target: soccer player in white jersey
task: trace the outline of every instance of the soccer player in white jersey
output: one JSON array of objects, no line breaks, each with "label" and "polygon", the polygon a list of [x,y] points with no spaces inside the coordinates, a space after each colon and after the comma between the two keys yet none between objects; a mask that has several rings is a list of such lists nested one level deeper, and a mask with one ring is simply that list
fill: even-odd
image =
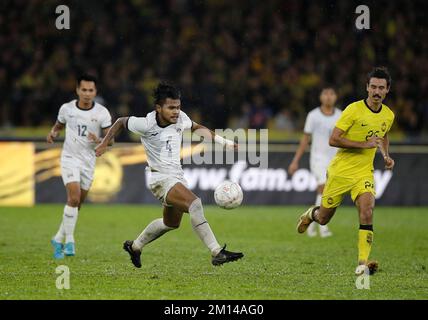
[{"label": "soccer player in white jersey", "polygon": [[67,195],[67,202],[64,208],[62,221],[58,231],[51,241],[54,251],[54,258],[58,259],[75,255],[75,245],[74,232],[78,216],[78,212],[87,195],[92,183],[96,160],[94,148],[101,140],[101,135],[104,135],[111,125],[111,117],[109,111],[103,106],[93,101],[97,93],[96,84],[96,78],[90,75],[83,75],[78,77],[76,91],[78,99],[61,105],[56,122],[47,136],[47,142],[52,143],[61,130],[65,128],[65,139],[61,156],[61,172]]},{"label": "soccer player in white jersey", "polygon": [[[311,140],[310,159],[310,170],[315,177],[317,182],[317,193],[315,205],[320,206],[322,194],[326,180],[326,174],[329,163],[336,153],[337,149],[329,145],[329,139],[336,122],[339,118],[342,111],[335,107],[337,96],[333,87],[326,87],[321,91],[320,98],[321,106],[314,109],[308,113],[305,123],[304,130],[299,146],[291,163],[288,169],[290,175],[294,174],[299,167],[299,162]],[[326,225],[325,226],[319,225],[319,232],[321,237],[327,237],[333,235]],[[312,237],[317,236],[316,223],[312,223],[307,230],[308,236]]]},{"label": "soccer player in white jersey", "polygon": [[154,92],[155,104],[155,110],[149,113],[144,117],[138,117],[132,116],[119,118],[109,130],[101,142],[96,148],[96,155],[101,156],[106,150],[109,142],[121,129],[125,128],[141,136],[141,141],[144,146],[148,157],[149,185],[152,192],[163,204],[163,217],[152,221],[134,241],[128,240],[123,243],[124,250],[128,252],[135,267],[141,268],[141,252],[144,247],[167,232],[178,228],[184,212],[189,213],[191,224],[195,232],[210,251],[212,256],[212,265],[218,265],[237,260],[243,257],[242,253],[231,252],[220,246],[204,215],[203,207],[200,199],[188,188],[181,165],[180,158],[181,143],[183,131],[188,129],[195,131],[206,139],[211,139],[227,148],[234,149],[238,146],[233,142],[217,135],[205,127],[192,121],[185,113],[181,111],[180,91],[172,85],[167,83],[160,83]]}]

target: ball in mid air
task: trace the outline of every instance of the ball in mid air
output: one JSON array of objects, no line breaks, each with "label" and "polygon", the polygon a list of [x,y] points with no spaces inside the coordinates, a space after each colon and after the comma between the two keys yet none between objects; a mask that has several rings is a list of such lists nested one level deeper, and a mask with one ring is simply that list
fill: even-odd
[{"label": "ball in mid air", "polygon": [[238,183],[227,180],[216,187],[214,194],[214,198],[217,205],[222,208],[227,209],[233,209],[237,207],[242,203],[243,197],[243,193],[241,188]]}]

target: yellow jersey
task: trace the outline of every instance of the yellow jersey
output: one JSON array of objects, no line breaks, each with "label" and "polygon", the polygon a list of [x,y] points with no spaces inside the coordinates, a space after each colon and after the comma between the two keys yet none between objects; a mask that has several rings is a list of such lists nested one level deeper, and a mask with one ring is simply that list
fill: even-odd
[{"label": "yellow jersey", "polygon": [[[343,137],[354,141],[363,142],[374,136],[384,137],[391,127],[394,120],[394,114],[389,107],[383,104],[380,109],[376,112],[370,109],[365,100],[360,100],[347,106],[335,126],[345,132]],[[343,177],[348,177],[359,178],[365,176],[369,176],[373,174],[373,162],[377,148],[363,149],[339,148],[337,153],[329,165],[328,174]]]}]

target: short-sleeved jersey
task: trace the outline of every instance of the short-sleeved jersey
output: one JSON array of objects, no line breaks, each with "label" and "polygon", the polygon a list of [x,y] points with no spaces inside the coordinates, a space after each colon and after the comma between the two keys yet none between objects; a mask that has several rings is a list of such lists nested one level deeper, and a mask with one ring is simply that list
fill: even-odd
[{"label": "short-sleeved jersey", "polygon": [[162,127],[158,124],[156,116],[156,110],[147,114],[146,117],[138,117],[132,116],[128,118],[127,125],[127,129],[141,136],[141,141],[146,151],[148,159],[148,164],[150,168],[156,171],[172,175],[183,175],[180,159],[180,154],[183,131],[192,127],[192,121],[184,112],[180,111],[177,123]]},{"label": "short-sleeved jersey", "polygon": [[[365,100],[361,100],[348,105],[337,122],[336,127],[344,131],[343,137],[353,141],[363,142],[374,136],[383,137],[389,132],[394,120],[394,114],[388,106],[384,105],[376,112],[372,111],[367,104]],[[338,152],[331,162],[329,168],[329,174],[344,177],[351,177],[358,178],[364,176],[369,176],[373,174],[373,162],[377,148],[363,149],[339,148]]]},{"label": "short-sleeved jersey", "polygon": [[111,116],[108,110],[103,106],[95,102],[93,104],[92,108],[88,109],[83,109],[78,106],[78,100],[73,100],[62,105],[59,111],[57,119],[59,122],[66,125],[65,132],[65,139],[62,152],[62,162],[72,162],[77,161],[82,165],[92,167],[95,165],[96,160],[94,148],[97,145],[88,139],[89,132],[93,133],[98,137],[100,137],[102,133],[102,129],[107,128],[111,126]]},{"label": "short-sleeved jersey", "polygon": [[332,115],[325,115],[319,106],[308,113],[305,123],[304,129],[304,133],[311,135],[311,141],[310,163],[322,162],[326,167],[336,153],[337,149],[329,145],[329,139],[334,127],[342,112],[342,111],[335,107]]}]

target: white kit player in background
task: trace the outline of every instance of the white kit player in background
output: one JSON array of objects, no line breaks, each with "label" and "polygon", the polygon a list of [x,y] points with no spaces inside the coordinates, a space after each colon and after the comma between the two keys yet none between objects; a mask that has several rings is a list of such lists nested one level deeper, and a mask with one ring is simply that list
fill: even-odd
[{"label": "white kit player in background", "polygon": [[52,143],[62,129],[65,128],[65,139],[61,156],[61,173],[67,196],[67,202],[64,208],[63,218],[58,231],[51,241],[54,251],[54,258],[58,259],[75,255],[75,246],[74,231],[78,216],[78,212],[87,195],[92,183],[96,160],[94,148],[101,140],[101,136],[105,134],[111,125],[111,117],[109,111],[103,106],[93,101],[97,93],[96,86],[96,78],[90,75],[83,75],[78,78],[76,91],[78,98],[62,105],[59,111],[56,123],[52,128],[47,137],[47,142]]},{"label": "white kit player in background", "polygon": [[96,155],[100,156],[107,150],[108,142],[121,130],[125,128],[141,136],[141,141],[144,146],[148,158],[149,186],[154,196],[160,200],[163,205],[163,217],[152,221],[134,241],[128,240],[124,242],[123,249],[128,252],[135,267],[141,268],[141,251],[146,245],[160,237],[167,232],[178,228],[184,212],[189,213],[191,224],[195,232],[211,253],[213,266],[237,260],[243,257],[242,253],[231,252],[220,246],[204,215],[201,199],[188,189],[180,161],[180,154],[183,131],[190,129],[206,139],[212,140],[231,150],[236,149],[237,145],[233,142],[217,135],[205,127],[192,121],[181,109],[180,91],[171,84],[160,83],[154,91],[155,109],[144,117],[138,117],[132,116],[119,118],[109,130],[103,140],[96,148]]},{"label": "white kit player in background", "polygon": [[[320,96],[321,106],[314,109],[308,113],[306,120],[303,134],[299,146],[291,163],[288,169],[290,175],[294,174],[299,167],[299,162],[311,140],[310,159],[310,170],[315,177],[317,182],[317,193],[315,205],[320,206],[322,194],[326,180],[327,167],[336,153],[337,149],[329,145],[329,138],[334,127],[341,114],[341,110],[335,107],[337,96],[335,90],[330,87],[325,87],[321,92]],[[319,225],[320,237],[327,237],[333,235],[326,225],[325,226]],[[307,230],[308,237],[313,237],[317,235],[316,227],[316,223],[312,223]]]}]

